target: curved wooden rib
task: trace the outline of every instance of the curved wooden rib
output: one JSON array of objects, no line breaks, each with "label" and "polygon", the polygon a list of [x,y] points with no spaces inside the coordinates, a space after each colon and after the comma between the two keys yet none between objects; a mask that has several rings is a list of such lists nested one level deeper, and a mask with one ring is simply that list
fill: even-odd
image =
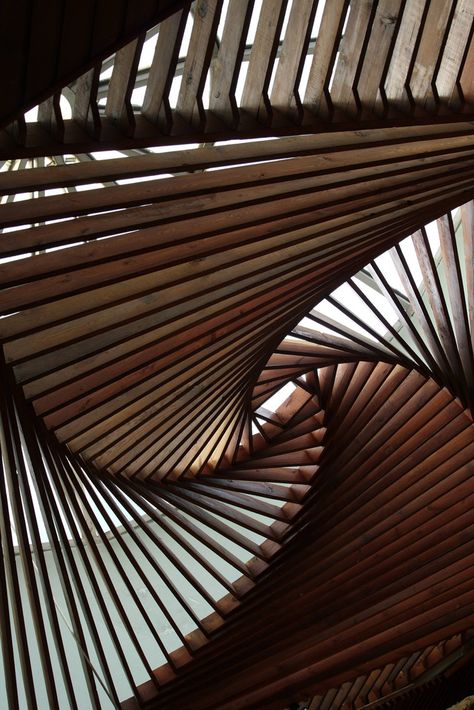
[{"label": "curved wooden rib", "polygon": [[[293,445],[298,446],[301,421],[304,432],[316,407],[320,408],[323,448],[300,515],[254,595],[250,594],[222,635],[201,653],[174,686],[170,687],[149,707],[195,702],[197,707],[277,707],[304,699],[317,690],[311,707],[359,707],[412,686],[417,675],[438,661],[464,639],[474,619],[474,598],[472,594],[472,482],[473,430],[469,378],[462,366],[461,350],[470,340],[470,324],[465,317],[456,332],[450,322],[440,320],[432,303],[443,301],[446,314],[467,313],[466,270],[472,256],[468,249],[460,259],[472,203],[438,220],[437,240],[431,226],[429,241],[423,228],[390,253],[408,293],[393,288],[395,270],[374,262],[371,276],[367,268],[327,299],[345,315],[343,321],[327,317],[323,303],[309,313],[313,325],[298,325],[272,355],[257,382],[251,404],[264,435],[265,426],[289,443],[294,426]],[[290,380],[297,389],[274,415],[265,408],[265,402]],[[382,327],[373,326],[374,317],[363,320],[357,300],[371,291],[379,296],[365,303]],[[427,332],[438,342],[438,360],[421,347]],[[414,267],[423,256],[436,265],[430,272]],[[388,328],[387,307],[390,303],[398,319]],[[203,680],[212,669],[217,680],[207,689]],[[215,474],[205,479],[207,486],[217,478]],[[451,335],[441,343],[445,328]],[[406,325],[401,313],[410,314]],[[252,454],[257,464],[260,451]],[[300,450],[307,452],[307,440]]]}]

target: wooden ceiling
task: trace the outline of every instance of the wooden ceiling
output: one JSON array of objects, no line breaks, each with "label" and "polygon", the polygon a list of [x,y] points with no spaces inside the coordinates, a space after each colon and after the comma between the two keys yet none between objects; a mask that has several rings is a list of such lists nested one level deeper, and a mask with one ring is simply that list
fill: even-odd
[{"label": "wooden ceiling", "polygon": [[[112,57],[104,60],[104,52],[148,18],[169,12],[170,2],[120,3],[120,13],[116,3],[100,2],[83,3],[80,14],[57,0],[48,4],[49,16],[42,23],[54,36],[32,37],[28,55],[20,42],[4,42],[5,77],[16,87],[8,96],[13,105],[23,96],[29,107],[34,85],[28,73],[26,93],[16,96],[22,85],[17,81],[17,71],[23,71],[24,56],[32,76],[38,84],[55,83],[55,91],[39,105],[36,120],[27,123],[21,114],[0,136],[0,159],[87,152],[105,148],[126,149],[167,144],[224,140],[228,138],[309,133],[338,129],[356,123],[362,126],[394,125],[435,120],[443,122],[462,114],[471,121],[474,116],[473,65],[473,9],[471,0],[377,0],[334,0],[325,3],[321,0],[264,0],[201,0],[173,5],[184,7],[155,27],[138,35]],[[84,43],[77,44],[83,27],[94,27],[88,54]],[[58,38],[54,35],[55,19],[63,12],[65,17]],[[76,67],[81,57],[87,71],[79,77]],[[36,57],[40,55],[43,74],[35,66]],[[154,45],[145,52],[144,45],[154,37]],[[26,11],[26,2],[14,5]],[[105,23],[106,16],[114,17],[114,22]]]},{"label": "wooden ceiling", "polygon": [[[132,697],[123,708],[280,708],[313,697],[311,708],[361,706],[392,691],[397,668],[404,668],[408,687],[417,675],[409,669],[465,647],[474,621],[472,573],[473,523],[474,154],[470,99],[473,2],[375,1],[325,3],[318,37],[313,36],[319,2],[196,2],[162,22],[150,68],[139,69],[139,52],[153,21],[110,61],[111,76],[101,84],[99,63],[41,104],[38,124],[19,121],[3,134],[0,219],[0,331],[5,391],[0,410],[3,475],[0,481],[0,527],[5,575],[0,585],[0,625],[8,702],[18,708],[18,676],[30,708],[38,706],[38,681],[31,669],[31,647],[39,649],[48,703],[55,708],[63,686],[71,708],[79,705],[42,540],[46,531],[91,707],[101,707],[103,685],[112,707],[120,705],[117,677],[123,676]],[[120,159],[66,161],[58,157],[50,167],[32,167],[27,158],[111,149],[132,151]],[[273,412],[266,401],[289,382],[294,390]],[[390,249],[398,290],[376,258]],[[181,60],[179,50],[188,12],[192,20],[189,47]],[[61,121],[60,92],[72,100],[73,118]],[[131,93],[139,78],[145,87],[142,107],[133,106]],[[438,219],[439,249],[423,226]],[[360,287],[360,278],[369,279],[383,308]],[[253,12],[259,12],[254,41],[246,45]],[[175,105],[171,106],[172,79],[183,76]],[[343,302],[334,291],[345,281],[352,298]],[[235,88],[245,61],[247,73],[238,102]],[[140,153],[140,147],[167,144],[174,150]],[[30,594],[21,596],[18,557]],[[339,312],[337,319],[324,314],[324,298]],[[152,596],[149,605],[136,593],[138,584]],[[412,256],[399,244],[410,235]],[[304,97],[300,89],[305,65],[308,74]],[[387,317],[386,307],[396,313],[397,327]],[[213,145],[220,136],[237,142]],[[203,100],[209,77],[209,107]],[[364,322],[358,301],[369,311]]]}]

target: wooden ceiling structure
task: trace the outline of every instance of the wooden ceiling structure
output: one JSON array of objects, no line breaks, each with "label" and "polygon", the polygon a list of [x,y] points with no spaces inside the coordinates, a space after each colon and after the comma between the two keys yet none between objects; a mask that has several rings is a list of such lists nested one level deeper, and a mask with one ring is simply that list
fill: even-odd
[{"label": "wooden ceiling structure", "polygon": [[[197,1],[191,4],[145,3],[149,16],[124,1],[115,35],[96,42],[93,53],[76,58],[63,32],[74,25],[75,9],[57,1],[55,72],[48,77],[35,68],[36,15],[26,33],[21,73],[1,72],[2,82],[37,75],[36,94],[25,81],[5,110],[0,156],[6,162],[0,174],[0,335],[2,346],[0,529],[4,574],[0,579],[0,634],[8,707],[38,708],[39,685],[54,708],[64,696],[71,708],[84,707],[76,676],[83,678],[89,707],[156,708],[282,708],[306,701],[315,709],[365,707],[410,687],[432,666],[438,674],[471,653],[473,625],[474,187],[473,0]],[[8,6],[11,23],[23,29],[26,2]],[[267,402],[289,383],[293,392],[272,410]],[[91,160],[98,150],[122,150],[127,157]],[[141,61],[141,51],[152,38],[156,43],[148,66]],[[385,272],[377,259],[390,249],[392,269]],[[40,101],[35,121],[24,120],[33,100]],[[40,681],[31,660],[33,646],[41,660]],[[437,244],[424,226],[437,219]],[[344,282],[351,299],[340,301],[336,291]],[[126,680],[129,701],[118,690],[118,676]],[[324,313],[323,300],[339,313],[337,319]],[[59,584],[52,589],[50,552]],[[368,281],[378,298],[370,298],[360,279]],[[101,2],[86,4],[100,18]],[[64,99],[70,102],[71,118],[64,118]],[[72,631],[76,655],[65,641]],[[83,36],[93,22],[84,15]]]}]

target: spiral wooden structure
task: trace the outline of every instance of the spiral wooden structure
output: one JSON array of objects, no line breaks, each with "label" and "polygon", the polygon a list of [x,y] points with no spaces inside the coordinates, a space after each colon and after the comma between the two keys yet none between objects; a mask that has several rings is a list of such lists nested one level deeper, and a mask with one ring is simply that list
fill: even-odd
[{"label": "spiral wooden structure", "polygon": [[[49,44],[40,51],[36,15],[24,37],[22,81],[3,112],[0,224],[1,449],[0,526],[3,572],[0,578],[0,637],[7,707],[134,708],[374,708],[412,691],[420,698],[432,680],[456,672],[472,659],[474,615],[474,461],[474,191],[473,0],[204,1],[190,3],[122,3],[115,24],[101,34],[101,2],[84,3],[78,33],[96,27],[87,58],[71,40],[76,10],[59,0],[49,3]],[[25,1],[2,11],[22,29],[22,14],[37,7]],[[34,66],[42,52],[58,65],[49,75]],[[26,122],[24,112],[40,101],[35,121]],[[101,159],[97,151],[112,149],[122,157]],[[154,43],[148,66],[142,53]]]}]

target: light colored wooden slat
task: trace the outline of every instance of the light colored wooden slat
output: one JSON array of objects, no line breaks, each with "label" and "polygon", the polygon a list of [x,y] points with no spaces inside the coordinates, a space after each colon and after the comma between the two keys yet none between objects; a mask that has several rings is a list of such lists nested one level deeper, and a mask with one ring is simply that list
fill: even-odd
[{"label": "light colored wooden slat", "polygon": [[[79,244],[60,254],[56,251],[39,254],[32,258],[26,258],[0,267],[0,280],[5,287],[52,274],[76,267],[84,268],[106,258],[110,260],[119,258],[129,254],[129,238],[125,234],[110,240]],[[198,225],[210,225],[221,228],[232,225],[232,220],[206,217],[180,223],[180,229],[166,225],[160,228],[162,246],[171,248],[170,252],[163,251],[163,265],[168,259],[167,254],[173,255],[172,247],[184,239],[199,234]],[[252,215],[267,217],[272,221],[284,211],[282,203],[267,203],[268,200],[290,194],[284,181],[279,187],[277,183],[261,187],[261,213],[258,206],[250,204],[246,209],[237,206],[234,218],[236,227],[238,217],[242,222]],[[326,196],[330,198],[332,189],[348,174],[332,172],[330,180],[318,177],[294,180],[292,186],[294,192],[305,190],[305,194],[295,195],[295,207],[309,207],[315,203],[308,191],[327,185]],[[253,188],[226,191],[223,202],[216,196],[186,203],[187,207],[194,206],[203,209],[234,205],[244,202],[253,195]],[[359,193],[365,184],[377,179],[380,189],[387,184],[381,176],[390,172],[377,165],[374,169],[353,171],[354,187],[340,187],[341,195],[348,197]],[[134,241],[134,252],[156,248],[156,227],[140,230]],[[182,202],[173,201],[168,204],[166,215],[159,211],[155,211],[155,219],[166,216],[170,218],[185,217],[180,210]],[[130,254],[129,267],[136,263],[135,272],[139,269],[140,261],[151,266],[155,263],[153,256],[142,256]],[[110,266],[98,267],[104,281],[108,270],[110,275],[118,274],[111,262]],[[409,177],[411,168],[418,167],[417,161],[408,161],[402,165]],[[295,217],[293,223],[302,228],[305,223],[304,217]],[[417,169],[412,177],[431,174]],[[180,259],[184,253],[182,248],[175,256]],[[287,218],[284,223],[289,227],[292,220]],[[216,238],[210,242],[224,245]],[[306,222],[311,221],[311,215],[307,214]],[[426,160],[426,171],[431,163]],[[145,224],[147,220],[142,218],[140,223]],[[71,277],[70,289],[73,281],[75,277]],[[454,161],[452,168],[457,169]],[[89,280],[89,286],[94,282]],[[84,279],[83,286],[87,283]]]},{"label": "light colored wooden slat", "polygon": [[370,36],[360,74],[355,89],[363,109],[375,109],[379,112],[383,107],[382,97],[380,91],[383,74],[394,34],[396,28],[405,3],[400,0],[386,0],[378,3],[376,13],[371,27]]},{"label": "light colored wooden slat", "polygon": [[173,14],[161,23],[154,54],[150,69],[143,103],[141,111],[149,121],[169,131],[172,121],[169,94],[187,18],[188,7]]},{"label": "light colored wooden slat", "polygon": [[436,76],[436,90],[441,101],[448,102],[454,109],[459,109],[463,103],[458,91],[457,82],[459,73],[474,19],[474,6],[471,0],[458,0],[444,50],[440,66]]},{"label": "light colored wooden slat", "polygon": [[466,56],[461,75],[459,78],[459,84],[465,101],[472,105],[474,102],[474,33],[470,38]]},{"label": "light colored wooden slat", "polygon": [[[75,304],[89,304],[88,294],[70,297],[68,301],[62,301],[57,305],[37,306],[28,316],[27,312],[2,321],[1,325],[3,337],[11,337],[15,334],[40,323],[40,313],[44,314],[47,323],[52,321],[55,311],[64,317],[66,312],[71,316],[76,308]],[[189,272],[189,276],[196,276],[196,265],[199,270],[205,270],[213,263],[217,266],[217,260],[223,265],[232,259],[234,252],[230,250],[213,256],[212,252],[216,245],[214,238],[208,238],[211,250],[209,257],[203,258],[197,266],[192,260],[185,265],[172,265],[175,260],[180,257],[172,246],[159,254],[159,262],[164,266],[167,258],[170,263],[167,273],[166,279],[171,281],[175,278],[184,278]],[[114,284],[95,291],[96,306],[113,303],[115,299],[122,300],[126,294],[130,297],[137,294],[137,288],[146,291],[153,288],[157,278],[165,279],[163,274],[156,273],[133,278],[127,283]],[[261,253],[262,248],[268,251],[272,246],[284,242],[290,247],[289,234],[285,233],[266,240],[265,246],[258,243],[243,244],[245,258],[250,258],[251,254]],[[316,230],[310,225],[307,229],[305,236],[320,240],[318,245],[322,246],[327,241],[321,241],[321,236],[325,234],[327,240],[329,234],[326,226],[321,230]],[[337,216],[340,211],[338,203],[330,209],[326,208],[325,218],[336,218],[336,222],[333,222],[333,234],[336,233]],[[13,308],[13,299],[17,296],[21,296],[21,291],[4,292],[4,299],[10,299],[10,307]],[[374,206],[368,209],[364,206],[364,210],[360,214],[361,218],[370,214],[376,223]],[[362,182],[354,194],[354,188],[347,190],[346,199],[363,191],[365,186]],[[305,233],[300,230],[295,233],[295,239],[291,249],[299,249],[298,233],[300,237]],[[62,277],[52,277],[52,284],[56,283],[62,291],[64,286]],[[303,196],[309,208],[315,203],[312,195]],[[237,241],[234,247],[236,257],[239,253],[240,235],[237,233]],[[332,190],[342,198],[341,188],[336,185]],[[346,218],[342,217],[339,222],[340,228],[345,229]],[[186,247],[185,254],[189,254],[189,249],[194,250],[193,245]],[[321,198],[328,198],[330,193],[326,190]],[[386,209],[385,203],[381,208],[382,216]],[[391,182],[388,178],[384,178],[387,185]],[[372,204],[375,200],[369,200],[368,204]],[[34,286],[30,284],[30,293]],[[30,325],[27,324],[30,315]],[[293,198],[294,205],[297,198]],[[67,280],[66,290],[69,286]],[[379,187],[384,183],[379,182]],[[80,281],[84,282],[84,276]],[[154,301],[150,298],[150,304]],[[112,263],[112,274],[114,268]],[[226,239],[225,235],[221,240]],[[164,280],[161,285],[165,285]]]},{"label": "light colored wooden slat", "polygon": [[416,52],[414,65],[409,80],[409,90],[416,104],[429,110],[434,109],[437,104],[437,97],[433,91],[432,82],[435,76],[435,70],[441,46],[446,30],[448,19],[452,5],[451,0],[441,3],[431,3],[428,8],[420,42]]},{"label": "light colored wooden slat", "polygon": [[113,119],[123,132],[129,135],[133,135],[135,124],[134,113],[131,102],[131,98],[135,82],[135,77],[142,48],[145,38],[144,34],[139,37],[118,51],[115,56],[113,68],[108,88],[105,109],[105,115]]},{"label": "light colored wooden slat", "polygon": [[385,93],[390,104],[399,109],[409,109],[409,100],[406,90],[406,83],[424,11],[426,4],[425,0],[412,0],[405,5],[399,31],[392,54],[385,84]]},{"label": "light colored wooden slat", "polygon": [[[259,165],[237,167],[225,172],[208,172],[203,175],[186,175],[164,180],[148,181],[139,185],[122,185],[102,190],[91,190],[64,195],[45,197],[37,201],[28,201],[23,204],[13,203],[2,205],[0,212],[3,226],[28,223],[28,219],[40,215],[44,219],[56,219],[72,210],[76,213],[109,209],[155,200],[183,192],[200,191],[197,186],[202,184],[203,188],[214,189],[220,184],[230,185],[242,181],[250,181],[252,176],[271,177],[296,174],[307,166],[319,164],[334,167],[344,164],[344,159],[336,150],[329,160],[322,156],[317,159],[301,158],[300,161],[288,160],[269,162],[265,166]],[[379,147],[367,150],[367,156],[376,161],[384,156],[397,157],[432,153],[439,152],[439,144],[437,140],[420,142],[411,141],[406,144],[395,144],[383,148]],[[469,134],[450,137],[449,148],[469,148],[473,137]],[[350,155],[346,153],[346,159],[352,165],[363,164],[364,160],[359,150],[355,149]],[[108,219],[112,222],[117,216],[112,214]],[[128,214],[123,214],[124,224]],[[64,225],[56,228],[61,231]]]},{"label": "light colored wooden slat", "polygon": [[258,161],[286,157],[296,157],[304,153],[346,147],[360,148],[380,141],[395,142],[404,141],[408,143],[415,138],[422,139],[447,137],[454,134],[472,134],[472,123],[465,121],[440,126],[437,122],[413,126],[365,129],[362,133],[356,130],[281,137],[276,141],[265,140],[240,143],[236,145],[206,145],[196,149],[174,150],[170,152],[106,160],[82,162],[45,168],[36,168],[0,172],[0,189],[1,193],[24,192],[39,187],[74,185],[98,181],[103,182],[134,176],[178,172],[182,169],[205,168],[249,161]]},{"label": "light colored wooden slat", "polygon": [[194,10],[194,19],[192,32],[183,70],[183,74],[177,101],[176,110],[190,125],[201,128],[205,120],[203,101],[203,93],[207,74],[215,42],[218,23],[222,6],[222,0],[197,0]]},{"label": "light colored wooden slat", "polygon": [[229,125],[233,127],[237,126],[239,119],[239,115],[235,92],[238,76],[245,46],[245,41],[254,4],[254,0],[229,0],[221,41],[217,53],[211,61],[210,70],[210,88],[209,109],[217,115]]},{"label": "light colored wooden slat", "polygon": [[325,93],[330,81],[329,71],[333,64],[339,44],[339,40],[349,5],[348,0],[333,0],[333,2],[326,2],[324,9],[320,27],[309,75],[304,101],[305,108],[319,116],[326,118],[329,113],[329,107]]},{"label": "light colored wooden slat", "polygon": [[287,4],[287,0],[274,0],[274,2],[262,3],[256,34],[256,41],[253,45],[248,65],[248,69],[240,103],[241,109],[263,123],[269,120],[270,116],[269,98],[267,93],[269,86],[273,64],[276,54],[277,46]]},{"label": "light colored wooden slat", "polygon": [[302,63],[307,52],[311,30],[317,5],[317,0],[302,0],[292,5],[280,54],[270,98],[271,106],[283,113],[289,118],[297,118],[301,104],[297,83],[298,76],[301,72]]},{"label": "light colored wooden slat", "polygon": [[353,115],[357,110],[353,87],[356,76],[357,67],[369,26],[369,21],[373,7],[372,0],[359,0],[359,2],[350,4],[349,17],[344,34],[340,44],[339,54],[332,86],[330,90],[331,100],[335,108]]},{"label": "light colored wooden slat", "polygon": [[474,360],[469,335],[469,318],[467,305],[465,301],[460,262],[452,223],[446,215],[437,220],[440,241],[440,249],[443,262],[449,300],[451,308],[450,313],[457,347],[460,357],[465,380],[469,391],[474,392]]}]

